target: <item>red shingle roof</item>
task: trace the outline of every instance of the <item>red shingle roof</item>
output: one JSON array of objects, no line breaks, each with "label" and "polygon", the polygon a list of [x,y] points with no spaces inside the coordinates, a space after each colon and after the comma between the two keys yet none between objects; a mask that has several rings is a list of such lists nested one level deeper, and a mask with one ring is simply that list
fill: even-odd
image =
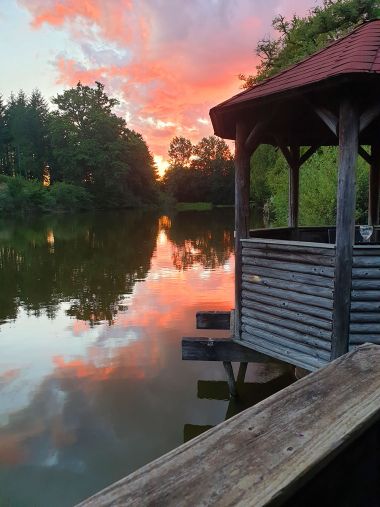
[{"label": "red shingle roof", "polygon": [[346,74],[369,73],[380,73],[380,20],[374,20],[361,25],[349,34],[302,61],[245,91],[240,93],[211,109],[210,114],[215,127],[217,113],[227,109],[231,110],[235,106],[248,102],[252,103],[261,98],[292,90]]}]

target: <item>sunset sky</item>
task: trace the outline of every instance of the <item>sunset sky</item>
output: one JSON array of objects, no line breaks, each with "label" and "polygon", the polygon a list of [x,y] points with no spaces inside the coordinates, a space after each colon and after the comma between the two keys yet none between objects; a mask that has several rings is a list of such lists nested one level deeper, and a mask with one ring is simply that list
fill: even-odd
[{"label": "sunset sky", "polygon": [[10,93],[22,88],[28,93],[37,86],[47,98],[80,81],[84,84],[93,84],[96,79],[105,84],[107,93],[118,98],[121,103],[117,112],[126,118],[129,127],[141,132],[150,148],[160,169],[163,169],[170,140],[176,135],[188,136],[194,143],[204,136],[213,134],[208,114],[209,108],[239,91],[238,73],[253,73],[258,60],[254,52],[257,40],[271,33],[271,20],[278,12],[290,16],[294,13],[302,15],[319,2],[315,0],[0,0],[0,54],[2,69],[0,92],[6,100]]}]

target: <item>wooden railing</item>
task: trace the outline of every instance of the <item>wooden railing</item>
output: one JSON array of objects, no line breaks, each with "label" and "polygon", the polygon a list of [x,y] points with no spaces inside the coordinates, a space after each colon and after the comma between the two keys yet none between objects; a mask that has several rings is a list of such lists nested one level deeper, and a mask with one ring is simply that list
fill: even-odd
[{"label": "wooden railing", "polygon": [[81,507],[102,507],[118,505],[139,506],[185,506],[212,505],[293,506],[341,505],[355,507],[377,505],[380,497],[380,462],[379,441],[380,399],[380,346],[364,345],[258,404],[149,464],[80,504]]}]

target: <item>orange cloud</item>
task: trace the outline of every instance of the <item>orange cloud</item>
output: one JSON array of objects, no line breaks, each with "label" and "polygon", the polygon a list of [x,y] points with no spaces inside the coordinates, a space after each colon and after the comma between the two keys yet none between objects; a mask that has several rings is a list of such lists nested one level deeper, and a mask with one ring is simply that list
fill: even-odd
[{"label": "orange cloud", "polygon": [[[140,2],[129,0],[114,0],[107,2],[100,0],[18,0],[22,5],[32,13],[32,27],[39,28],[46,24],[68,30],[83,56],[75,60],[69,55],[59,55],[56,60],[57,82],[71,86],[79,80],[88,85],[99,79],[107,85],[107,90],[123,99],[121,110],[129,120],[130,127],[142,133],[154,154],[165,158],[170,140],[174,135],[184,135],[194,142],[212,133],[210,123],[200,123],[197,118],[208,118],[208,111],[212,106],[239,91],[240,84],[237,77],[239,73],[253,73],[258,62],[254,51],[257,41],[270,31],[272,17],[279,12],[303,14],[308,6],[305,0],[253,2],[249,0],[214,2],[179,2],[175,0]],[[158,122],[170,123],[172,127],[165,129],[159,128]],[[147,117],[156,120],[156,125],[146,122]]]}]

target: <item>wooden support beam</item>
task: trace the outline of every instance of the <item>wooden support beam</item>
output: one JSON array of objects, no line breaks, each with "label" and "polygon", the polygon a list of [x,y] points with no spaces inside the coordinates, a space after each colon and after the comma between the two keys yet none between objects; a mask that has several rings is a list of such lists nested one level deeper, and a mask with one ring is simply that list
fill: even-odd
[{"label": "wooden support beam", "polygon": [[358,151],[359,155],[370,165],[372,164],[372,155],[371,155],[361,146],[359,146]]},{"label": "wooden support beam", "polygon": [[371,160],[369,180],[369,192],[368,215],[368,221],[369,225],[377,225],[379,222],[379,200],[380,178],[380,143],[378,142],[373,144],[371,150]]},{"label": "wooden support beam", "polygon": [[253,153],[257,148],[260,144],[260,137],[263,130],[264,125],[261,121],[259,123],[255,125],[247,137],[245,143],[245,148],[249,153]]},{"label": "wooden support beam", "polygon": [[241,362],[239,366],[239,368],[237,378],[237,383],[239,384],[244,383],[247,369],[248,363],[246,362]]},{"label": "wooden support beam", "polygon": [[365,345],[327,366],[287,387],[280,392],[217,426],[198,438],[179,447],[115,483],[81,503],[80,507],[109,507],[117,505],[185,506],[204,505],[300,506],[325,505],[376,506],[379,502],[379,447],[378,443],[380,408],[380,346]]},{"label": "wooden support beam", "polygon": [[299,210],[299,189],[300,151],[300,147],[292,147],[291,150],[293,163],[289,167],[289,197],[288,220],[288,226],[292,228],[298,228]]},{"label": "wooden support beam", "polygon": [[212,339],[203,337],[199,338],[186,337],[182,339],[182,360],[215,361],[248,362],[262,363],[277,362],[276,360],[237,343],[230,339]]},{"label": "wooden support beam", "polygon": [[250,160],[252,152],[246,148],[246,141],[249,134],[249,130],[247,122],[243,121],[238,121],[236,125],[235,160],[235,328],[234,332],[235,338],[239,339],[241,332],[241,294],[242,272],[242,252],[241,239],[249,238],[249,207],[250,185]]},{"label": "wooden support beam", "polygon": [[233,370],[232,365],[230,361],[223,361],[223,364],[225,371],[228,384],[229,392],[231,397],[237,397],[237,390],[236,383]]},{"label": "wooden support beam", "polygon": [[368,109],[361,114],[360,119],[360,123],[359,132],[361,132],[369,126],[380,114],[380,103],[379,103],[369,107]]},{"label": "wooden support beam", "polygon": [[299,165],[301,166],[318,150],[319,146],[317,145],[312,145],[314,146],[310,146],[306,152],[300,157],[299,161]]},{"label": "wooden support beam", "polygon": [[336,256],[333,327],[332,348],[331,359],[335,359],[348,351],[351,294],[352,261],[355,236],[355,208],[356,200],[355,191],[357,158],[358,152],[359,116],[357,111],[350,98],[344,98],[341,103],[340,112],[339,145],[340,153],[337,198],[336,245]]},{"label": "wooden support beam", "polygon": [[338,124],[339,126],[338,118],[332,112],[327,109],[323,107],[313,107],[314,111],[336,137],[338,134]]},{"label": "wooden support beam", "polygon": [[229,330],[230,330],[230,324],[231,312],[221,311],[201,311],[196,313],[196,328],[199,329]]}]

